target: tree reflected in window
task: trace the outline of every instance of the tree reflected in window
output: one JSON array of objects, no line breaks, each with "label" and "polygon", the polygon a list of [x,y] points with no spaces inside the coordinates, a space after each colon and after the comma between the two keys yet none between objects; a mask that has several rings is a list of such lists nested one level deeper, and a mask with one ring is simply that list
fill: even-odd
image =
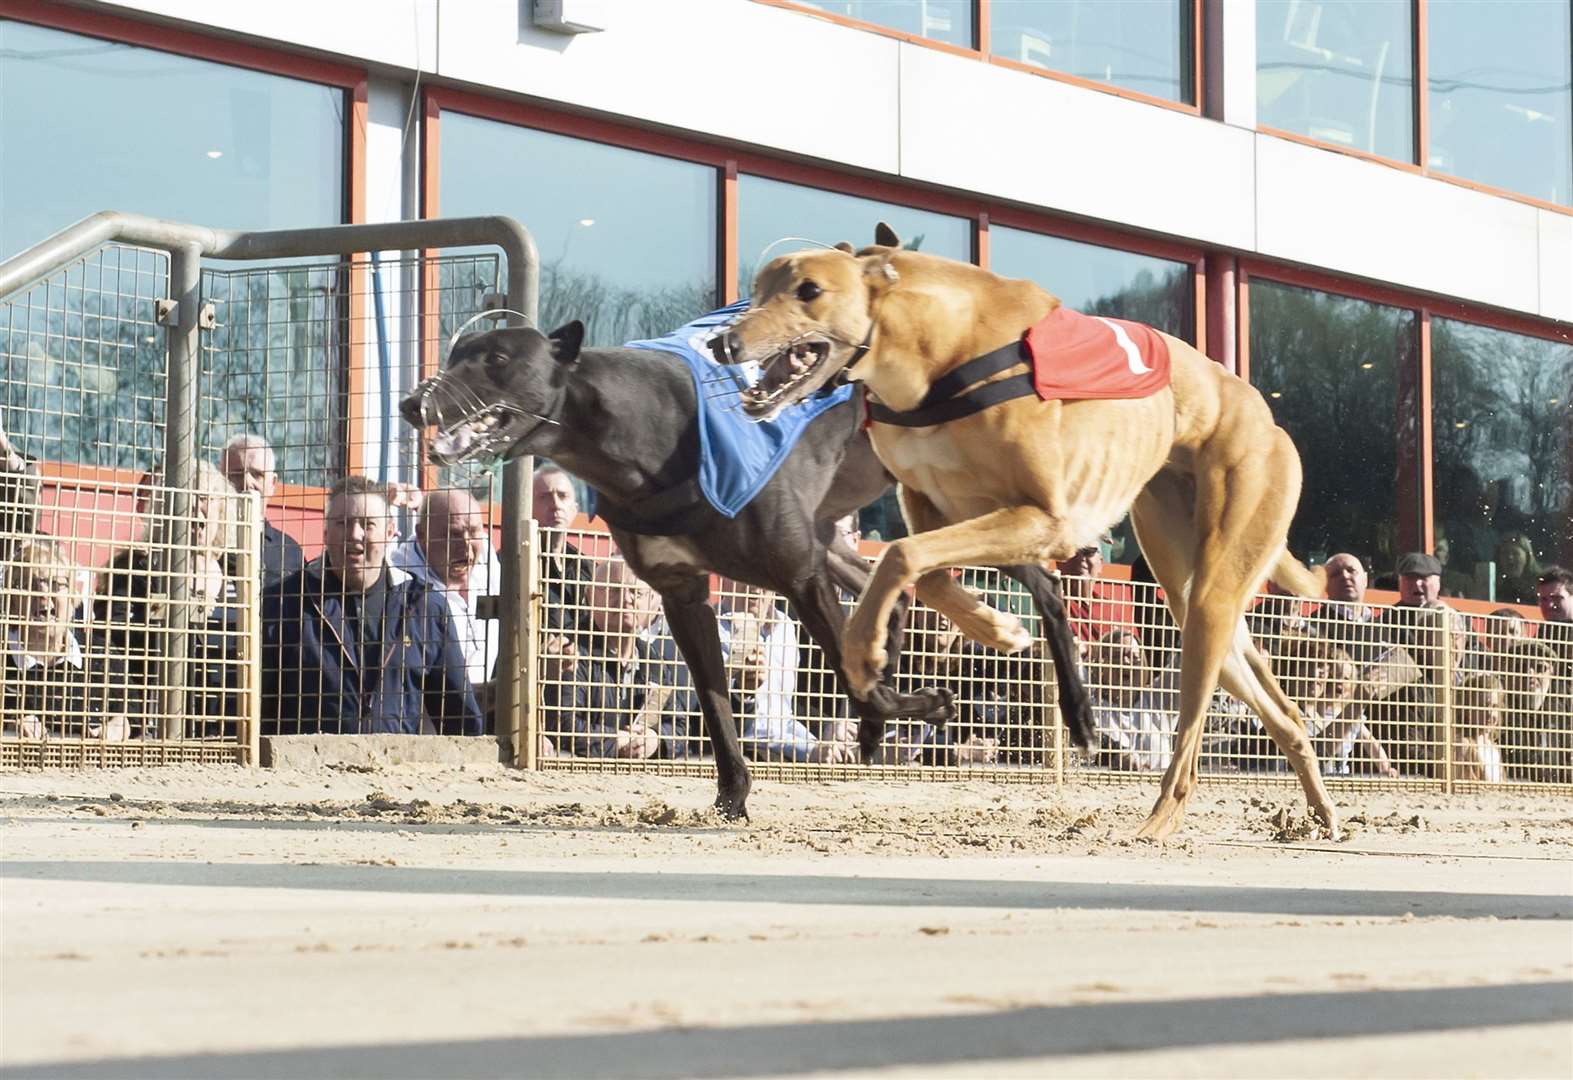
[{"label": "tree reflected in window", "polygon": [[1446,554],[1444,587],[1455,594],[1512,603],[1535,603],[1535,581],[1543,564],[1573,560],[1573,350],[1573,345],[1442,319],[1432,319],[1434,490],[1438,555]]},{"label": "tree reflected in window", "polygon": [[[1299,508],[1289,533],[1291,551],[1316,563],[1337,552],[1359,555],[1374,578],[1393,570],[1398,556],[1418,539],[1417,497],[1411,486],[1418,428],[1418,401],[1415,388],[1418,365],[1417,314],[1409,310],[1253,279],[1249,295],[1250,380],[1265,396],[1278,424],[1290,434],[1302,458],[1304,480]],[[1400,489],[1406,489],[1406,507],[1400,507]]]}]

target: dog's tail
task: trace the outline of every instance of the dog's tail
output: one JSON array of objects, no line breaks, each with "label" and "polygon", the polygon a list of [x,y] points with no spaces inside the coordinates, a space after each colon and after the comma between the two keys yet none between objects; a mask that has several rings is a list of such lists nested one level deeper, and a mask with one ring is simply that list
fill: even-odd
[{"label": "dog's tail", "polygon": [[1308,568],[1284,548],[1280,553],[1268,575],[1274,584],[1298,596],[1314,598],[1324,595],[1327,575],[1325,567]]}]

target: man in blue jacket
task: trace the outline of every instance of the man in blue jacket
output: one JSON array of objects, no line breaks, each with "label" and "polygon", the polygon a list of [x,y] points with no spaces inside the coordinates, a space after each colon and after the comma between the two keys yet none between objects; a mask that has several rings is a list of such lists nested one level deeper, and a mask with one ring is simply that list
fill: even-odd
[{"label": "man in blue jacket", "polygon": [[483,722],[447,603],[431,583],[390,565],[387,558],[393,534],[384,489],[365,478],[351,475],[331,487],[324,519],[324,555],[263,593],[263,730],[270,734],[321,733],[482,734]]}]

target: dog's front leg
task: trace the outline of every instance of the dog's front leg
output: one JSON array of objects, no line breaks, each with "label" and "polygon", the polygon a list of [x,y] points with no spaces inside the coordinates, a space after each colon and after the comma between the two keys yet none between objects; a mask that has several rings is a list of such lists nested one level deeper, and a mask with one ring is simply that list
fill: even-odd
[{"label": "dog's front leg", "polygon": [[[936,571],[964,565],[994,565],[1042,562],[1063,544],[1063,520],[1036,506],[1023,506],[994,511],[971,520],[913,535],[893,543],[880,555],[869,583],[848,624],[844,638],[844,669],[851,687],[863,695],[878,681],[886,661],[883,643],[884,629],[897,596],[909,585]],[[944,613],[948,607],[969,619],[979,620],[976,598],[953,582],[947,587],[937,576],[924,582],[925,593],[939,597]],[[1016,634],[1004,633],[998,642],[1007,652],[1024,648],[1031,640],[1016,623]],[[957,602],[957,590],[966,603]]]}]

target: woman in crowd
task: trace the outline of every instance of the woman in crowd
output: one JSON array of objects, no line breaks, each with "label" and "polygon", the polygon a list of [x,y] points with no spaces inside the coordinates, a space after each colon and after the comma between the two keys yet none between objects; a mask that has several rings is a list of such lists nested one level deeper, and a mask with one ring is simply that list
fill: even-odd
[{"label": "woman in crowd", "polygon": [[1094,716],[1099,735],[1098,763],[1122,770],[1151,771],[1166,768],[1173,751],[1176,715],[1159,707],[1152,690],[1152,678],[1140,641],[1131,630],[1117,629],[1106,633],[1093,645],[1088,664],[1088,681],[1093,690]]},{"label": "woman in crowd", "polygon": [[234,607],[234,582],[224,576],[223,557],[235,545],[228,511],[231,489],[219,469],[207,462],[199,462],[191,509],[185,630],[187,635],[185,674],[179,685],[185,688],[185,728],[177,728],[165,717],[164,696],[171,690],[168,641],[176,630],[171,606],[173,557],[171,517],[160,476],[148,474],[138,486],[137,507],[143,519],[142,541],[118,551],[101,574],[93,611],[94,653],[124,659],[134,693],[127,697],[133,724],[144,738],[233,735],[237,701],[233,692],[238,682],[238,614]]},{"label": "woman in crowd", "polygon": [[1455,712],[1454,778],[1459,780],[1498,783],[1504,779],[1502,751],[1497,742],[1503,719],[1503,687],[1500,679],[1490,675],[1475,675],[1466,680],[1459,688]]}]

